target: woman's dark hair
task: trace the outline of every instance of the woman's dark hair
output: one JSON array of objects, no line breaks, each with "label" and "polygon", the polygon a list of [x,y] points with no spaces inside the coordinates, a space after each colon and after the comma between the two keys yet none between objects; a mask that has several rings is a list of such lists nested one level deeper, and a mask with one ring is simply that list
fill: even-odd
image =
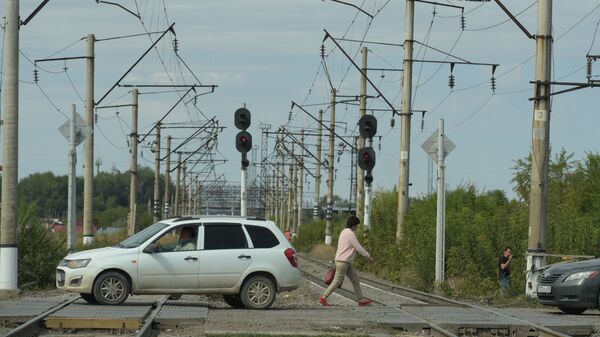
[{"label": "woman's dark hair", "polygon": [[356,216],[352,215],[348,217],[346,225],[346,228],[350,228],[355,226],[359,224],[360,223],[360,219]]}]

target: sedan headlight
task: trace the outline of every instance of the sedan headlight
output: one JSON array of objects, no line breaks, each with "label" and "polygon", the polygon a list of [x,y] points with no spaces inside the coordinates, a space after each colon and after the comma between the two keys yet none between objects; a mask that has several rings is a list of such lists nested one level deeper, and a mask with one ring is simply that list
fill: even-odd
[{"label": "sedan headlight", "polygon": [[569,275],[565,280],[565,282],[567,281],[571,281],[580,280],[597,276],[600,273],[597,271],[587,271],[585,272],[580,272]]},{"label": "sedan headlight", "polygon": [[63,259],[59,264],[59,266],[65,266],[72,269],[83,268],[87,266],[90,263],[91,259],[79,259],[69,260]]}]

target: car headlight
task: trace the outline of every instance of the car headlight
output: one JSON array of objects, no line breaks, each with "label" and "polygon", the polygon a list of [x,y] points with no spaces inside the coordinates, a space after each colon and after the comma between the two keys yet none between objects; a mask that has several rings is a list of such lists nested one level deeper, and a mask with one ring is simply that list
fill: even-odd
[{"label": "car headlight", "polygon": [[580,272],[569,275],[565,280],[565,282],[568,281],[580,280],[588,278],[594,277],[600,273],[596,271],[587,271],[585,272]]},{"label": "car headlight", "polygon": [[76,259],[72,260],[62,260],[59,264],[59,266],[65,266],[72,269],[83,268],[87,266],[90,263],[91,259]]}]

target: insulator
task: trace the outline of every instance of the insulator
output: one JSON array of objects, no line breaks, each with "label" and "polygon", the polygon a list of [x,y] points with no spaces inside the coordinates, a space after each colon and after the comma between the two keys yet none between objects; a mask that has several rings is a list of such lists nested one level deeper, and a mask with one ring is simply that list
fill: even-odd
[{"label": "insulator", "polygon": [[174,38],[173,43],[173,48],[175,53],[178,53],[179,48],[178,43],[178,39],[176,38]]},{"label": "insulator", "polygon": [[292,119],[292,111],[290,111],[288,117],[288,121],[291,121]]},{"label": "insulator", "polygon": [[324,58],[325,56],[325,47],[323,43],[320,48],[320,54],[321,58]]},{"label": "insulator", "polygon": [[94,115],[94,123],[97,124],[98,122],[98,115],[96,112]]},{"label": "insulator", "polygon": [[395,124],[395,120],[393,117],[390,121],[390,127],[393,128],[394,128]]},{"label": "insulator", "polygon": [[589,82],[591,80],[592,74],[592,58],[587,57],[587,59],[586,76]]},{"label": "insulator", "polygon": [[466,20],[464,15],[461,15],[460,24],[462,30],[464,30],[466,27]]},{"label": "insulator", "polygon": [[421,122],[421,131],[425,130],[424,129],[424,119],[422,119]]},{"label": "insulator", "polygon": [[34,82],[37,83],[38,83],[39,79],[39,72],[37,68],[35,68],[33,73],[34,77]]},{"label": "insulator", "polygon": [[491,88],[494,93],[495,93],[496,89],[496,81],[495,77],[492,77],[491,80]]},{"label": "insulator", "polygon": [[455,78],[453,74],[452,73],[449,77],[448,85],[452,90],[455,86]]}]

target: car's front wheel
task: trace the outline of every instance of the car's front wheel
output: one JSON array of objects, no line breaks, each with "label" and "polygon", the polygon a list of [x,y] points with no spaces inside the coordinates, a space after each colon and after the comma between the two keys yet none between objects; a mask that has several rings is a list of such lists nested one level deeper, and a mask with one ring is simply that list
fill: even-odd
[{"label": "car's front wheel", "polygon": [[276,289],[272,280],[264,276],[253,276],[246,281],[243,286],[240,294],[241,300],[244,306],[249,309],[266,309],[270,307],[275,300],[276,294]]},{"label": "car's front wheel", "polygon": [[229,305],[234,308],[238,309],[242,309],[245,308],[243,303],[242,302],[240,295],[223,295],[224,301]]},{"label": "car's front wheel", "polygon": [[559,306],[559,309],[563,312],[567,314],[571,314],[578,315],[586,311],[588,309],[586,308],[581,308],[567,307]]},{"label": "car's front wheel", "polygon": [[118,305],[123,303],[129,295],[130,287],[128,280],[124,275],[118,272],[107,272],[100,275],[96,280],[94,284],[93,291],[94,296],[98,303],[106,305]]}]

